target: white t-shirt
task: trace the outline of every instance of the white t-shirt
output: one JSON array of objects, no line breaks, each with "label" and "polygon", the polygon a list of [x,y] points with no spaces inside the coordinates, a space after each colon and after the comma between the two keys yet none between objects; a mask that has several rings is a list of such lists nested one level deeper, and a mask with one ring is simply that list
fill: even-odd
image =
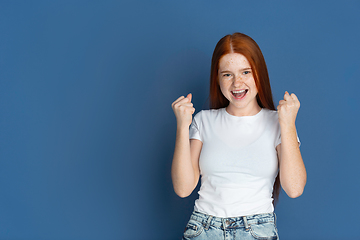
[{"label": "white t-shirt", "polygon": [[230,217],[245,216],[263,213],[273,212],[272,195],[274,181],[278,171],[278,162],[276,146],[281,143],[280,130],[277,111],[262,108],[256,115],[239,117],[231,115],[223,108],[219,109],[204,110],[195,115],[190,128],[190,139],[197,139],[203,142],[199,160],[201,179],[201,187],[199,192],[199,197],[195,202],[194,210],[218,217]]}]

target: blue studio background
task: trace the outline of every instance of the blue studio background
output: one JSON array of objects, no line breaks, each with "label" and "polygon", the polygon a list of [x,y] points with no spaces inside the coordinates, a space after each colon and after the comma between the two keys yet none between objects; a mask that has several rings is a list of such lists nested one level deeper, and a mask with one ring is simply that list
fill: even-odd
[{"label": "blue studio background", "polygon": [[301,143],[301,151],[309,176],[303,196],[290,200],[283,191],[276,212],[278,216],[277,223],[281,239],[353,239],[358,236],[359,190],[359,130],[360,46],[360,5],[358,1],[204,1],[141,1],[0,1],[0,239],[33,240],[94,239],[157,240],[180,239],[192,211],[198,188],[189,198],[181,199],[173,192],[170,171],[175,139],[176,121],[170,105],[175,99],[190,92],[197,112],[208,107],[209,75],[212,52],[218,40],[225,35],[238,31],[251,36],[261,47],[267,63],[276,106],[286,90],[297,95],[301,104],[296,124]]}]

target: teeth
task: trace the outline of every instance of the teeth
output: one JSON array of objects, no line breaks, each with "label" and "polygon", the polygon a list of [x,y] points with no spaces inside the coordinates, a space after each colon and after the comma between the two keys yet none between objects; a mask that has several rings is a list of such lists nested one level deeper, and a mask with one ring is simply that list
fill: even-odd
[{"label": "teeth", "polygon": [[245,91],[246,90],[241,90],[237,91],[231,91],[234,93],[241,93]]}]

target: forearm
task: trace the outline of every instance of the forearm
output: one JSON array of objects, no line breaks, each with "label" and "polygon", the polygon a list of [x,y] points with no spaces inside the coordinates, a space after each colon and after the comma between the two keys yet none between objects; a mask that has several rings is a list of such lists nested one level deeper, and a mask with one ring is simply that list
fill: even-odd
[{"label": "forearm", "polygon": [[189,130],[188,128],[184,128],[178,127],[176,136],[176,140],[174,154],[172,164],[171,173],[173,185],[175,191],[177,195],[181,197],[185,197],[191,194],[194,188],[197,181],[195,181],[195,174],[191,159],[190,149]]},{"label": "forearm", "polygon": [[281,125],[281,146],[280,171],[280,179],[281,185],[287,195],[293,198],[297,197],[301,195],[304,189],[306,182],[307,175],[306,174],[306,170],[302,158],[297,139],[295,123],[290,125]]}]

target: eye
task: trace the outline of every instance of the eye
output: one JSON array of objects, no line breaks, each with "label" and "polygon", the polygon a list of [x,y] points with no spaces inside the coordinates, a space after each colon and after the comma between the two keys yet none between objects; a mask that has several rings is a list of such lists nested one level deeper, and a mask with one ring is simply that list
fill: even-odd
[{"label": "eye", "polygon": [[223,73],[223,77],[230,77],[232,75],[228,73],[225,73],[224,75]]},{"label": "eye", "polygon": [[243,73],[244,75],[249,74],[252,72],[250,71],[246,70],[248,71],[244,71]]}]

